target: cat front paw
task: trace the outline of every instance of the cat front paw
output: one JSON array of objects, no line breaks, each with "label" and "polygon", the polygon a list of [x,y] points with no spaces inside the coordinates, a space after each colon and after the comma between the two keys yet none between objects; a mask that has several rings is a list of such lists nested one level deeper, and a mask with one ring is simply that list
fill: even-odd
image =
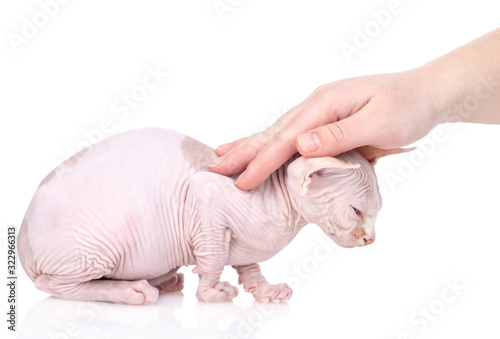
[{"label": "cat front paw", "polygon": [[233,298],[237,296],[239,291],[238,288],[231,285],[227,282],[218,282],[214,287],[201,290],[199,288],[196,295],[199,301],[210,302],[223,302],[232,300]]}]

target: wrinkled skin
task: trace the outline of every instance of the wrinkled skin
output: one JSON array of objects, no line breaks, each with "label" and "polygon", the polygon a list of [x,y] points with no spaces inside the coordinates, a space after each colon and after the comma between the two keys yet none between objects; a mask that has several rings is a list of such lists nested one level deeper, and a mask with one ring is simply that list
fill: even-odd
[{"label": "wrinkled skin", "polygon": [[169,130],[149,128],[126,132],[110,137],[80,152],[60,165],[43,180],[29,205],[19,235],[19,256],[25,270],[38,288],[57,297],[78,300],[98,300],[131,304],[150,304],[156,301],[159,291],[180,291],[183,287],[183,275],[175,272],[182,265],[197,265],[193,271],[199,275],[198,299],[202,301],[229,301],[238,294],[238,289],[219,279],[225,265],[232,265],[239,274],[239,283],[258,300],[264,302],[283,302],[290,298],[292,291],[286,284],[269,284],[262,275],[258,263],[271,258],[289,243],[306,224],[315,223],[341,247],[363,246],[372,243],[375,237],[374,224],[381,202],[373,166],[357,151],[351,151],[336,157],[309,159],[296,155],[275,172],[262,184],[250,191],[241,191],[233,184],[235,179],[208,172],[207,165],[216,158],[214,150],[193,139]]}]

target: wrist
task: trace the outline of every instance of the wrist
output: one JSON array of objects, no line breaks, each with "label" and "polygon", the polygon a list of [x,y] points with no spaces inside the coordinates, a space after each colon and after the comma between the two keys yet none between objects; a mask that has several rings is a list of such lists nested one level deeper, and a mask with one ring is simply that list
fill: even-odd
[{"label": "wrist", "polygon": [[452,80],[437,64],[429,63],[417,68],[406,72],[415,80],[415,93],[419,96],[418,99],[421,103],[421,114],[425,114],[428,122],[430,126],[435,126],[442,123],[449,122],[450,117],[453,116],[453,108],[457,99],[458,88],[456,87],[457,81]]}]

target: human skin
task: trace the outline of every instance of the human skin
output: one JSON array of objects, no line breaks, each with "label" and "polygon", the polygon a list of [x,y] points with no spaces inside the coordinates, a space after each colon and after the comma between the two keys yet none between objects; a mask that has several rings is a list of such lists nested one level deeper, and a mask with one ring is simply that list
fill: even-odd
[{"label": "human skin", "polygon": [[286,284],[269,284],[262,275],[258,263],[271,258],[289,243],[306,224],[315,223],[337,244],[344,247],[364,246],[372,243],[375,238],[374,222],[382,203],[373,166],[378,157],[402,151],[364,148],[347,152],[337,157],[306,158],[296,155],[276,171],[261,185],[249,192],[238,190],[232,178],[208,172],[208,164],[216,158],[215,151],[202,143],[174,131],[148,128],[118,134],[101,141],[81,151],[61,164],[42,181],[29,205],[18,236],[19,258],[26,272],[37,288],[60,298],[79,300],[98,300],[132,304],[150,304],[156,301],[159,291],[180,291],[183,287],[183,275],[176,272],[181,265],[197,265],[193,271],[199,275],[197,298],[202,301],[227,301],[238,295],[238,289],[219,279],[225,265],[234,266],[245,289],[261,302],[283,302],[290,298],[292,291]]},{"label": "human skin", "polygon": [[306,157],[333,156],[363,145],[369,145],[384,149],[402,147],[420,139],[439,123],[465,122],[500,124],[500,29],[497,29],[449,53],[418,68],[398,73],[373,75],[336,81],[319,87],[305,100],[287,112],[263,132],[219,146],[216,151],[220,157],[210,164],[210,171],[225,175],[241,173],[235,183],[239,189],[248,190],[257,186],[290,157],[297,152]]}]

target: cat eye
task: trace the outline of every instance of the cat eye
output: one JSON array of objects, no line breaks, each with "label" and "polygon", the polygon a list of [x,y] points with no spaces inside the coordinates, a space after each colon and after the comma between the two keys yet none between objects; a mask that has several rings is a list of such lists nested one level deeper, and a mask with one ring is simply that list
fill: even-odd
[{"label": "cat eye", "polygon": [[358,209],[352,206],[351,206],[356,214],[356,215],[360,215],[361,213]]}]

